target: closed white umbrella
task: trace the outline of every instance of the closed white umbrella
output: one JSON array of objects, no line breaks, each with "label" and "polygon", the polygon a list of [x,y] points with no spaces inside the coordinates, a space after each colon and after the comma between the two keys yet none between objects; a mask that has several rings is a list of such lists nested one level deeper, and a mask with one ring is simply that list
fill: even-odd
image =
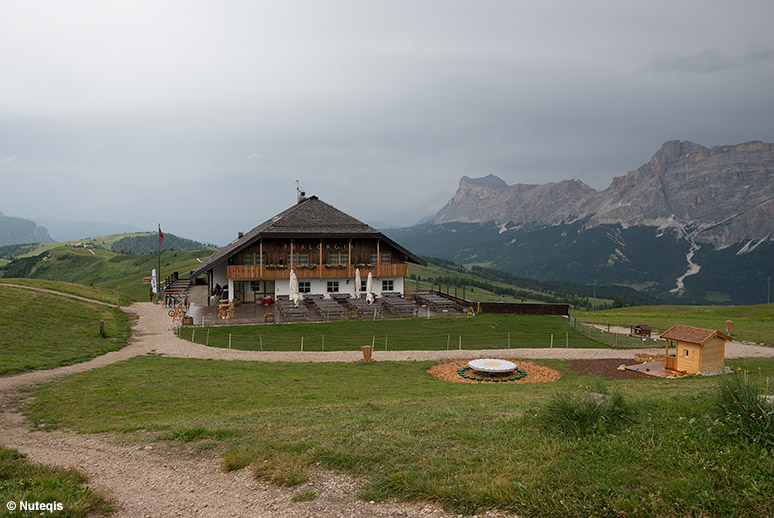
[{"label": "closed white umbrella", "polygon": [[375,299],[372,292],[373,286],[373,279],[372,272],[369,272],[367,279],[366,288],[366,300],[368,304],[373,303]]},{"label": "closed white umbrella", "polygon": [[289,288],[289,297],[294,303],[297,308],[300,300],[298,279],[293,269],[290,273]]},{"label": "closed white umbrella", "polygon": [[355,299],[359,299],[361,295],[361,277],[360,272],[358,267],[355,272]]}]

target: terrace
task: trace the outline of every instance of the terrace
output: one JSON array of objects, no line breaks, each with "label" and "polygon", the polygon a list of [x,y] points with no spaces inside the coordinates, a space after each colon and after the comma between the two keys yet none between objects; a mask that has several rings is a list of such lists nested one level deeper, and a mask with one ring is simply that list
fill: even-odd
[{"label": "terrace", "polygon": [[[269,321],[276,323],[299,322],[323,322],[335,320],[372,319],[394,319],[418,316],[431,318],[441,316],[463,316],[462,308],[453,304],[444,308],[435,307],[414,299],[414,294],[410,293],[403,297],[393,294],[388,297],[378,298],[374,304],[365,306],[362,299],[346,298],[340,296],[335,299],[327,299],[320,295],[307,295],[299,304],[299,308],[294,310],[292,303],[288,304],[287,297],[281,297],[273,304],[248,303],[235,305],[233,315],[226,319],[218,317],[218,305],[207,306],[206,293],[206,286],[195,286],[190,289],[191,305],[186,315],[193,318],[194,325],[226,325],[263,323]],[[269,319],[264,318],[266,314],[271,315]]]}]

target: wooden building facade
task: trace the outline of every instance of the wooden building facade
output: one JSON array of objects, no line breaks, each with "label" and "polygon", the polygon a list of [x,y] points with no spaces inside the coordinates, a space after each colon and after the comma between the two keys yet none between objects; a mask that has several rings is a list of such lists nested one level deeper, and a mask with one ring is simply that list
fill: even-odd
[{"label": "wooden building facade", "polygon": [[[662,339],[666,340],[665,369],[678,371],[688,374],[694,374],[724,368],[725,343],[731,340],[730,337],[718,331],[682,325],[675,325],[660,335]],[[669,352],[670,348],[674,348],[675,354],[670,356]]]},{"label": "wooden building facade", "polygon": [[242,302],[252,302],[268,297],[275,298],[289,293],[290,271],[294,271],[299,281],[300,293],[324,294],[341,293],[355,294],[355,274],[358,269],[361,276],[361,292],[365,293],[365,284],[369,272],[373,278],[373,291],[377,296],[383,292],[404,292],[404,279],[408,274],[408,263],[426,264],[422,260],[380,232],[312,196],[300,199],[296,205],[260,225],[213,254],[193,273],[194,277],[207,273],[210,291],[217,285],[228,288],[228,296]]}]

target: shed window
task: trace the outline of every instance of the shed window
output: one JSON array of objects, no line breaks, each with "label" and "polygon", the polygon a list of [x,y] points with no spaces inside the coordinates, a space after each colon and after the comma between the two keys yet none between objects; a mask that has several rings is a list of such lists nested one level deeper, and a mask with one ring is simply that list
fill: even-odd
[{"label": "shed window", "polygon": [[684,351],[684,356],[687,356],[685,357],[689,356],[689,351],[690,350],[686,349]]}]

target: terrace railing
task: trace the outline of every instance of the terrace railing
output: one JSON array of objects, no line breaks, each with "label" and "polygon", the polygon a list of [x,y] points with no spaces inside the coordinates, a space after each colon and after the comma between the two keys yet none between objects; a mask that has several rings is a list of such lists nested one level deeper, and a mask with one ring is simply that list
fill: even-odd
[{"label": "terrace railing", "polygon": [[[359,267],[361,276],[364,280],[370,272],[376,278],[385,277],[404,277],[408,275],[408,264],[400,263],[396,264],[387,264],[368,266],[344,265],[340,267],[334,267],[314,265],[296,265],[292,267],[299,279],[310,278],[354,278],[355,270]],[[228,278],[236,280],[254,280],[289,279],[291,267],[287,266],[280,267],[276,265],[229,265],[227,272]]]}]

